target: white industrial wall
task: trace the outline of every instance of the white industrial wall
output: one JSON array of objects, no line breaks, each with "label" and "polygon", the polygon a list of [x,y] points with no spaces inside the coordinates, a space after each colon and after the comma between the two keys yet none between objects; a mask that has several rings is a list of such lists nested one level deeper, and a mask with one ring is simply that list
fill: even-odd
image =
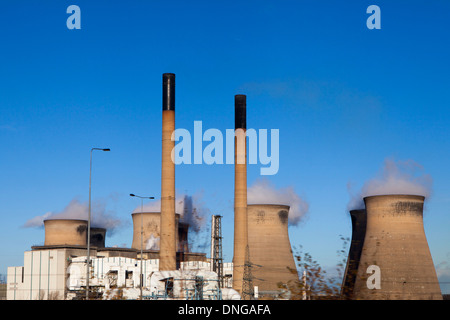
[{"label": "white industrial wall", "polygon": [[[91,258],[91,262],[92,266],[90,276],[90,286],[107,286],[107,276],[108,272],[115,271],[117,272],[117,287],[139,287],[139,283],[141,264],[141,260],[137,259],[122,257],[102,257],[100,258]],[[78,258],[73,258],[69,267],[69,273],[68,286],[70,290],[79,290],[86,285],[86,257],[76,257]],[[159,260],[155,259],[151,259],[142,261],[142,272],[144,276],[143,286],[146,287],[148,279],[151,274],[159,269]],[[127,281],[126,276],[127,272],[132,272],[132,281]]]},{"label": "white industrial wall", "polygon": [[58,250],[40,250],[38,251],[26,251],[24,254],[24,267],[9,267],[7,279],[7,300],[36,300],[54,298],[64,299],[66,272],[66,261],[64,251]]},{"label": "white industrial wall", "polygon": [[[7,278],[7,300],[13,300],[64,299],[73,297],[76,290],[83,290],[86,285],[86,256],[71,257],[75,254],[62,249],[53,249],[49,250],[41,250],[25,251],[24,256],[24,267],[9,267]],[[110,279],[107,273],[112,271],[117,272],[117,287],[130,288],[139,288],[140,278],[141,260],[123,257],[99,257],[91,258],[92,264],[89,283],[92,288],[96,286],[109,290]],[[150,280],[154,274],[159,272],[159,260],[155,259],[143,260],[142,271],[143,275],[143,287],[147,290],[152,290]],[[180,271],[184,270],[187,274],[191,272],[210,272],[210,263],[202,261],[189,261],[180,263]],[[224,275],[232,276],[232,263],[224,263]],[[132,279],[127,279],[128,273]]]}]

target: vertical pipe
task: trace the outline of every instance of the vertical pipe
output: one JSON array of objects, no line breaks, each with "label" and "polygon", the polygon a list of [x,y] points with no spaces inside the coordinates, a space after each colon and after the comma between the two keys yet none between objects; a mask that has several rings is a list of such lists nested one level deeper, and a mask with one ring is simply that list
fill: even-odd
[{"label": "vertical pipe", "polygon": [[248,244],[247,211],[247,173],[246,160],[247,156],[246,151],[246,95],[235,95],[235,153],[234,157],[235,163],[235,179],[234,202],[234,244],[233,267],[233,288],[242,295],[242,291],[244,278],[244,267],[246,256],[246,251]]},{"label": "vertical pipe", "polygon": [[172,159],[171,154],[174,147],[174,142],[171,138],[175,128],[175,75],[171,73],[165,73],[163,76],[163,95],[162,118],[162,161],[161,184],[161,214],[160,247],[160,259],[159,270],[176,270],[176,253],[175,220],[175,165]]}]

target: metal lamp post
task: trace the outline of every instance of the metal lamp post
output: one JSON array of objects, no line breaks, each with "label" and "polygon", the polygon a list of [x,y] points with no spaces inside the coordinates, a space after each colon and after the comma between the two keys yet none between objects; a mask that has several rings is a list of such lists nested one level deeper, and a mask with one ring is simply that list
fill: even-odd
[{"label": "metal lamp post", "polygon": [[143,263],[143,199],[154,199],[154,197],[147,197],[139,196],[134,194],[130,194],[130,196],[140,198],[141,200],[141,250],[140,261],[141,259],[140,268],[140,300],[142,300],[143,294],[143,271],[142,267]]},{"label": "metal lamp post", "polygon": [[90,152],[90,166],[89,187],[89,208],[88,212],[87,243],[87,258],[86,279],[86,300],[90,299],[89,298],[89,280],[90,260],[90,235],[91,213],[91,194],[92,162],[92,152],[95,150],[106,151],[110,151],[110,149],[108,148],[92,148]]}]

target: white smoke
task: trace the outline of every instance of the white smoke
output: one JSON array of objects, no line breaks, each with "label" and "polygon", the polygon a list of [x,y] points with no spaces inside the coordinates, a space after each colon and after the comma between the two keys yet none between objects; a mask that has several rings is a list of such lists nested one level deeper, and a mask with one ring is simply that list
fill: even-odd
[{"label": "white smoke", "polygon": [[288,205],[290,206],[289,215],[289,225],[297,225],[309,210],[309,204],[296,193],[293,187],[286,187],[277,190],[267,179],[258,179],[252,186],[248,188],[247,195],[247,200],[248,204],[277,204]]},{"label": "white smoke", "polygon": [[348,187],[351,197],[348,206],[348,210],[361,209],[365,207],[363,198],[369,196],[393,194],[398,194],[419,195],[427,197],[431,196],[432,179],[430,175],[423,172],[424,168],[419,164],[412,160],[402,161],[395,161],[391,159],[385,159],[384,165],[381,171],[372,179],[366,182],[358,193],[352,194],[350,186],[349,184]]},{"label": "white smoke", "polygon": [[[26,223],[22,226],[27,228],[32,227],[42,227],[44,224],[44,220],[49,219],[75,219],[88,220],[89,210],[88,202],[81,202],[75,198],[60,212],[48,212],[40,216],[34,217],[25,222]],[[107,230],[107,234],[110,235],[121,225],[121,221],[113,216],[114,215],[112,211],[107,211],[105,203],[98,200],[91,203],[91,227],[106,228]]]},{"label": "white smoke", "polygon": [[[189,230],[196,233],[200,231],[204,226],[206,221],[206,217],[210,214],[210,210],[205,206],[203,199],[203,193],[197,193],[191,196],[189,196],[184,194],[176,195],[175,208],[175,212],[180,214],[180,220],[181,222],[189,224]],[[158,200],[151,201],[143,204],[142,209],[140,205],[134,209],[133,213],[146,212],[160,212],[161,208],[161,203],[160,199]]]},{"label": "white smoke", "polygon": [[160,246],[160,238],[155,236],[152,233],[149,238],[147,240],[145,244],[145,249],[148,250],[159,250]]}]

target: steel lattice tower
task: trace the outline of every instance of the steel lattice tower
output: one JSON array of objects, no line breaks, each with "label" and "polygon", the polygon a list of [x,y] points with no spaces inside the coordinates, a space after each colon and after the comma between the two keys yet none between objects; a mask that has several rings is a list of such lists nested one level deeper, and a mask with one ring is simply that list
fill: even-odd
[{"label": "steel lattice tower", "polygon": [[218,215],[213,215],[212,220],[212,260],[212,270],[218,274],[219,281],[219,285],[222,289],[223,285],[223,268],[222,245],[222,241],[221,220],[222,216]]},{"label": "steel lattice tower", "polygon": [[253,279],[252,270],[253,264],[250,262],[249,247],[247,244],[246,251],[246,256],[244,266],[243,282],[242,293],[242,299],[245,300],[252,300],[254,295],[253,284]]}]

